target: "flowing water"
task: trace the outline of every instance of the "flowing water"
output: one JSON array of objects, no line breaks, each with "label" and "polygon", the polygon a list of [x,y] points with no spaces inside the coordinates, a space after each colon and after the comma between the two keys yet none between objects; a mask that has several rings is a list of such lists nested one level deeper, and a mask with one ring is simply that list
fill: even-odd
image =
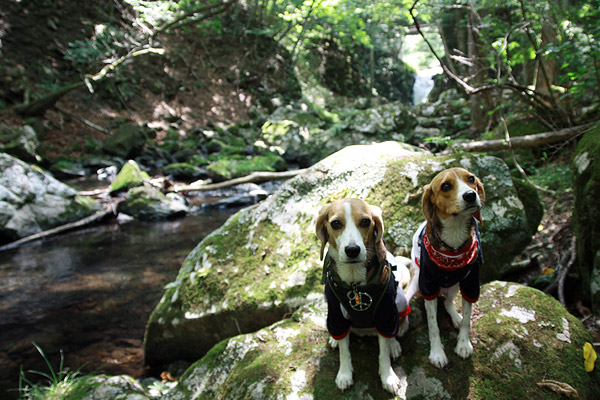
[{"label": "flowing water", "polygon": [[[202,238],[221,225],[235,210],[223,210],[215,209],[181,219],[161,222],[132,222],[122,225],[112,222],[46,239],[15,250],[0,252],[0,398],[16,398],[18,392],[6,389],[18,387],[19,367],[48,372],[43,360],[31,342],[38,344],[48,356],[57,372],[62,350],[66,366],[73,370],[83,367],[82,372],[124,373],[139,377],[143,371],[143,336],[147,319],[163,293],[164,285],[174,279],[185,257]],[[34,378],[34,374],[28,373],[27,377]]]},{"label": "flowing water", "polygon": [[413,105],[417,105],[427,101],[428,96],[434,86],[433,76],[442,72],[440,67],[436,68],[432,68],[420,70],[415,74],[415,82],[413,86]]}]

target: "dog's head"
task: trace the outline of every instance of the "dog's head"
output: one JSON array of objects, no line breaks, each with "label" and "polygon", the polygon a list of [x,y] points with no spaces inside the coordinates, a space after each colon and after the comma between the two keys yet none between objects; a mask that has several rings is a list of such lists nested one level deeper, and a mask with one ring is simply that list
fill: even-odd
[{"label": "dog's head", "polygon": [[361,200],[348,198],[338,200],[322,207],[317,218],[316,229],[317,236],[321,242],[320,259],[323,259],[325,246],[329,244],[330,250],[336,253],[338,262],[349,264],[366,262],[373,251],[381,264],[385,260],[386,254],[383,238],[384,228],[381,209],[376,206],[372,206]]},{"label": "dog's head", "polygon": [[441,172],[433,178],[430,184],[426,185],[422,203],[423,212],[430,225],[436,212],[439,218],[445,219],[451,216],[464,215],[473,215],[482,223],[480,210],[485,200],[485,192],[482,183],[475,175],[463,168],[451,168]]}]

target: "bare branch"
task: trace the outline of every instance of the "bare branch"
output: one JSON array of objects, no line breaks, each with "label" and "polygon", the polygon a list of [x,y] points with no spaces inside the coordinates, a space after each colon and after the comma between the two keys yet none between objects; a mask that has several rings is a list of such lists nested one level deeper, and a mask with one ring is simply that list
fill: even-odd
[{"label": "bare branch", "polygon": [[470,152],[481,152],[505,150],[512,148],[527,148],[538,147],[542,145],[557,143],[565,141],[576,137],[585,133],[590,129],[596,126],[600,121],[594,122],[574,127],[567,128],[556,131],[542,133],[511,138],[509,142],[505,139],[481,141],[474,141],[460,144],[450,150],[446,150],[441,154],[447,154],[455,150]]},{"label": "bare branch", "polygon": [[272,180],[276,180],[289,179],[306,171],[306,169],[295,170],[280,172],[254,172],[246,176],[218,183],[197,185],[193,184],[185,186],[175,187],[173,191],[178,192],[205,191],[217,190],[230,187],[244,183],[257,182],[262,182]]}]

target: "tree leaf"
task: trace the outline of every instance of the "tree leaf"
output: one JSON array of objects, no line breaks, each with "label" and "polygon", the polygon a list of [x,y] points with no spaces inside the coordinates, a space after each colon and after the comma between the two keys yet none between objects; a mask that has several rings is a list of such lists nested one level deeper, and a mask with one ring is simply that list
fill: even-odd
[{"label": "tree leaf", "polygon": [[584,364],[586,372],[591,372],[594,370],[595,362],[597,358],[597,355],[595,350],[594,349],[592,344],[588,342],[587,341],[583,347],[584,363]]},{"label": "tree leaf", "polygon": [[577,390],[573,388],[573,387],[566,383],[553,380],[547,380],[545,379],[537,383],[538,386],[547,388],[557,393],[564,395],[568,397],[578,398],[579,396]]}]

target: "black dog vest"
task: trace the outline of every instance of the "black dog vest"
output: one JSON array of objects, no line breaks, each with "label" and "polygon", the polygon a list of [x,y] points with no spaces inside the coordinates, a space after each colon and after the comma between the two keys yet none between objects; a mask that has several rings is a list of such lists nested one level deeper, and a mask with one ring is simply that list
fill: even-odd
[{"label": "black dog vest", "polygon": [[480,265],[484,263],[481,247],[479,230],[475,219],[475,235],[474,240],[467,244],[456,253],[442,251],[434,247],[427,236],[425,225],[419,236],[420,258],[418,265],[420,269],[419,280],[419,290],[425,299],[431,300],[438,296],[441,288],[448,288],[458,283],[463,298],[467,301],[473,303],[477,301],[480,293],[479,276]]},{"label": "black dog vest", "polygon": [[[325,283],[325,294],[328,306],[327,329],[334,339],[339,340],[345,338],[351,327],[358,328],[376,328],[379,334],[385,337],[394,337],[398,333],[400,318],[410,314],[410,306],[399,313],[396,304],[397,283],[388,263],[374,265],[370,268],[378,268],[372,279],[365,285],[348,285],[339,278],[332,267],[333,261],[327,254],[324,265]],[[390,269],[387,281],[383,283],[378,281],[385,266]],[[343,307],[350,319],[345,317],[341,307]]]}]

